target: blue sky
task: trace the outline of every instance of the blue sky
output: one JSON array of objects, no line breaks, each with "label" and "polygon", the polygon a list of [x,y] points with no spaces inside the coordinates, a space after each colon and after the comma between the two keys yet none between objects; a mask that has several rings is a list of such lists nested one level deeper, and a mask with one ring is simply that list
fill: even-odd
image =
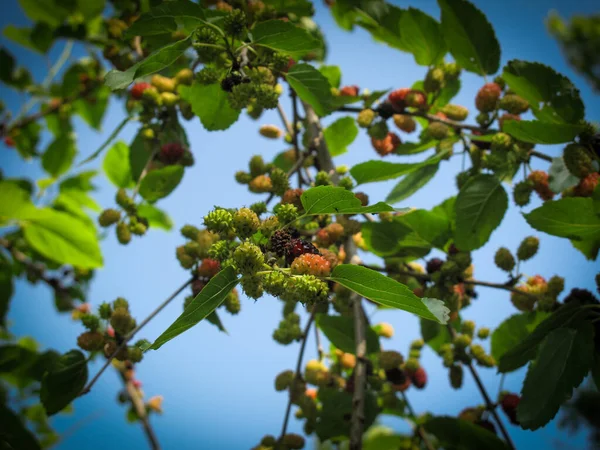
[{"label": "blue sky", "polygon": [[[273,391],[274,375],[294,366],[299,345],[279,346],[270,337],[280,318],[280,302],[267,296],[256,302],[243,298],[241,315],[234,317],[221,313],[228,335],[203,322],[157,351],[148,353],[137,372],[147,396],[163,394],[165,415],[151,419],[164,449],[179,448],[244,449],[257,444],[263,434],[278,434],[286,402],[285,394]],[[250,155],[261,154],[268,160],[287,147],[283,143],[266,140],[257,133],[258,125],[280,122],[275,112],[267,112],[257,123],[244,115],[228,132],[205,132],[197,119],[185,124],[197,164],[187,171],[177,191],[157,204],[172,216],[177,229],[185,223],[201,224],[203,215],[215,204],[238,208],[258,200],[233,181],[233,172],[246,168]],[[141,320],[188,277],[175,260],[174,249],[184,241],[177,232],[153,231],[125,247],[118,244],[112,233],[102,243],[106,267],[98,271],[88,297],[94,306],[122,295],[130,301],[133,314]],[[545,63],[569,77],[582,92],[588,120],[600,120],[600,102],[582,78],[567,67],[557,45],[546,32],[543,21],[551,8],[563,15],[598,12],[596,1],[528,1],[476,1],[494,27],[502,48],[502,64],[514,58]],[[327,10],[319,4],[315,20],[325,31],[329,48],[328,64],[340,65],[344,73],[342,84],[355,84],[372,90],[410,86],[425,75],[426,68],[415,65],[412,56],[373,42],[367,33],[358,29],[349,34],[337,28]],[[125,409],[115,401],[120,382],[109,370],[90,394],[76,401],[74,414],[52,420],[58,429],[69,434],[59,448],[71,449],[139,448],[145,439],[139,426],[125,423]],[[44,346],[66,351],[73,348],[82,327],[54,311],[51,293],[44,287],[18,283],[9,316],[17,336],[31,335]],[[441,414],[455,414],[465,407],[482,403],[469,375],[465,375],[465,387],[459,391],[451,390],[439,357],[425,349],[422,362],[429,374],[429,387],[423,391],[409,391],[408,395],[417,413],[432,411]],[[521,268],[525,274],[549,277],[560,272],[567,279],[567,290],[575,286],[594,289],[593,277],[598,268],[573,249],[568,241],[543,235],[539,255]],[[533,233],[517,209],[511,206],[500,228],[493,233],[490,243],[474,253],[476,279],[503,282],[503,273],[493,265],[493,255],[500,245],[515,250],[522,238]],[[494,327],[516,311],[504,292],[479,288],[479,298],[463,315],[480,326]],[[456,192],[454,176],[460,170],[461,158],[455,158],[443,164],[435,179],[401,206],[430,208]],[[507,425],[518,448],[549,447],[560,441],[565,448],[583,445],[583,436],[571,439],[551,424],[535,434]],[[99,135],[78,120],[76,126],[81,160],[95,150],[123,118],[123,106],[112,102]],[[419,336],[418,321],[406,312],[377,312],[371,320],[392,322],[397,334],[384,347],[406,352],[409,341]],[[43,177],[39,161],[23,163],[14,151],[0,146],[2,171],[8,176]],[[361,133],[347,153],[335,159],[338,164],[353,165],[376,157],[365,134]],[[155,338],[181,313],[183,298],[175,301],[142,331],[140,337]],[[454,101],[474,110],[474,95],[484,82],[480,77],[467,73],[462,76],[463,89]],[[45,76],[47,61],[2,39],[39,80]],[[27,21],[13,0],[3,4],[0,25],[26,25]],[[95,199],[104,207],[112,207],[115,189],[100,175]],[[434,0],[392,2],[402,7],[415,6],[438,18],[439,8]],[[373,201],[383,200],[395,181],[364,186]],[[17,110],[23,99],[0,85],[1,97],[13,112]],[[495,395],[500,380],[491,369],[479,370],[489,391]],[[517,390],[525,371],[520,371],[507,376],[504,388]],[[408,428],[401,420],[385,418],[382,422],[404,432]],[[119,137],[128,143],[136,132],[135,126],[129,125]],[[561,153],[560,146],[545,146],[542,151],[554,156]],[[316,356],[316,346],[311,338],[305,360]],[[62,42],[51,49],[50,60],[55,60],[63,47]],[[545,161],[533,161],[534,168],[549,169]],[[290,430],[300,431],[300,424],[292,418]],[[101,158],[84,168],[100,169]],[[396,161],[410,161],[405,157],[394,157]],[[527,209],[540,205],[536,199]],[[326,123],[342,115],[325,119]]]}]

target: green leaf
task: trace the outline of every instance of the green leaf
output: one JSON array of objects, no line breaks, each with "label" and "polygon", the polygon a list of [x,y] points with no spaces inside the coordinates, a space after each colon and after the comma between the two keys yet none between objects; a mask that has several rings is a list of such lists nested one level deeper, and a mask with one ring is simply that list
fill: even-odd
[{"label": "green leaf", "polygon": [[423,425],[426,431],[436,436],[444,448],[450,448],[458,450],[484,449],[489,450],[505,450],[509,449],[508,445],[492,432],[480,426],[468,421],[446,416],[440,416],[427,420]]},{"label": "green leaf", "polygon": [[135,64],[125,71],[112,70],[105,76],[105,84],[113,90],[122,89],[126,88],[135,80],[159,71],[173,64],[187,49],[191,43],[191,35],[184,39],[173,43],[156,50],[143,60]]},{"label": "green leaf", "polygon": [[421,153],[425,151],[435,147],[438,141],[429,139],[431,140],[424,140],[426,141],[416,143],[410,142],[405,142],[401,144],[395,149],[394,154],[403,155],[409,155]]},{"label": "green leaf", "polygon": [[516,314],[503,321],[493,332],[491,338],[491,354],[498,362],[502,356],[515,347],[531,334],[536,327],[549,316],[549,313],[537,311],[526,313]]},{"label": "green leaf", "polygon": [[455,245],[463,251],[474,250],[483,246],[488,240],[493,232],[501,222],[508,207],[508,197],[499,180],[491,175],[481,175],[471,178],[460,191],[457,197],[455,205],[456,217]]},{"label": "green leaf", "polygon": [[578,91],[568,78],[558,73],[551,68],[539,63],[533,63],[517,60],[512,60],[505,66],[502,76],[510,88],[530,103],[531,110],[536,118],[544,122],[575,124],[584,118],[584,106]]},{"label": "green leaf", "polygon": [[450,102],[459,92],[461,87],[461,83],[460,79],[454,79],[452,80],[446,81],[445,85],[442,87],[434,101],[433,106],[438,109],[450,103]]},{"label": "green leaf", "polygon": [[592,324],[587,323],[576,329],[562,328],[552,331],[541,344],[536,358],[529,367],[523,386],[521,400],[517,408],[517,418],[522,428],[533,430],[540,428],[550,421],[556,414],[563,403],[572,395],[573,389],[580,385],[589,371],[593,363],[594,353],[594,330]]},{"label": "green leaf", "polygon": [[337,156],[347,152],[347,147],[354,141],[357,136],[359,131],[354,119],[348,116],[338,119],[326,128],[323,132],[329,151],[332,156]]},{"label": "green leaf", "polygon": [[440,25],[437,21],[430,16],[419,10],[414,8],[410,8],[401,15],[399,26],[401,30],[401,40],[405,48],[414,55],[417,64],[427,66],[434,65],[440,61],[447,51]]},{"label": "green leaf", "polygon": [[[356,353],[355,334],[355,327],[353,317],[333,316],[319,314],[317,321],[318,326],[330,342],[336,347],[344,352],[354,354]],[[379,338],[370,326],[366,331],[367,350],[367,354],[375,353],[380,351]]]},{"label": "green leaf", "polygon": [[169,195],[179,184],[183,177],[184,171],[184,167],[179,165],[173,165],[151,171],[141,180],[139,192],[143,198],[150,202],[154,202]]},{"label": "green leaf", "polygon": [[[316,425],[316,434],[321,441],[325,441],[329,439],[342,438],[348,435],[350,429],[348,421],[348,417],[352,415],[352,393],[331,388],[321,388],[318,394],[322,407],[319,413],[319,419]],[[370,391],[365,392],[364,426],[367,430],[374,422],[379,412],[377,397]]]},{"label": "green leaf", "polygon": [[590,310],[582,308],[576,304],[573,303],[562,306],[539,324],[523,339],[515,346],[504,353],[499,360],[498,371],[504,373],[516,370],[535,357],[538,345],[552,331],[563,326],[567,326],[577,328],[581,322],[588,317]]},{"label": "green leaf", "polygon": [[328,81],[331,87],[340,88],[342,74],[339,66],[327,65],[322,65],[319,69],[319,71]]},{"label": "green leaf", "polygon": [[20,219],[29,215],[36,210],[31,202],[29,193],[13,182],[4,180],[0,182],[0,224],[4,224],[7,220],[16,219]]},{"label": "green leaf", "polygon": [[377,41],[383,42],[391,47],[404,51],[408,51],[404,44],[401,31],[400,22],[405,11],[391,4],[381,1],[367,2],[360,3],[360,8],[354,3],[353,5],[358,14],[357,24],[370,32],[373,38]]},{"label": "green leaf", "polygon": [[19,0],[19,4],[28,18],[35,22],[42,22],[54,27],[61,25],[71,12],[64,3],[56,0]]},{"label": "green leaf", "polygon": [[88,370],[86,358],[83,353],[77,350],[71,350],[60,357],[53,367],[42,378],[40,397],[48,416],[58,413],[70,404],[82,391],[88,379]]},{"label": "green leaf", "polygon": [[438,164],[440,160],[447,154],[444,152],[435,155],[420,163],[394,163],[377,160],[373,160],[355,165],[350,171],[351,175],[355,178],[357,184],[363,184],[372,182],[383,181],[396,178],[408,174],[428,165]]},{"label": "green leaf", "polygon": [[[369,251],[379,256],[386,256],[397,255],[400,249],[399,242],[412,233],[413,231],[408,225],[395,221],[391,222],[367,222],[363,223],[362,232],[362,236]],[[430,250],[430,246],[423,242],[417,249],[413,248],[408,249],[409,254],[413,255],[416,250],[416,256],[420,257],[425,256]],[[422,249],[423,245],[427,248]]]},{"label": "green leaf", "polygon": [[46,172],[56,178],[68,171],[72,164],[75,157],[76,151],[75,142],[72,136],[65,134],[54,140],[48,147],[42,156],[42,166]]},{"label": "green leaf", "polygon": [[[443,326],[435,322],[429,320],[421,319],[420,322],[421,334],[425,343],[431,347],[433,351],[438,352],[443,344],[450,343],[452,342],[451,336],[446,326]],[[451,322],[452,327],[458,332],[460,332],[460,320],[455,320]]]},{"label": "green leaf", "polygon": [[43,449],[34,434],[28,429],[18,415],[9,409],[2,403],[0,406],[0,421],[3,426],[2,436],[3,442],[7,445],[6,449],[39,450]]},{"label": "green leaf", "polygon": [[392,207],[382,202],[379,202],[373,205],[363,207],[360,201],[352,192],[340,187],[326,186],[319,186],[305,190],[300,198],[305,211],[304,215],[337,214],[352,214],[375,213],[389,211],[395,211]]},{"label": "green leaf", "polygon": [[4,258],[0,257],[0,327],[6,327],[6,318],[9,308],[11,298],[14,292],[13,274],[12,269],[8,262],[4,260]]},{"label": "green leaf", "polygon": [[159,228],[164,230],[169,231],[173,228],[173,223],[170,217],[162,210],[150,204],[144,203],[137,206],[137,214],[141,217],[147,219],[149,224],[151,228]]},{"label": "green leaf", "polygon": [[579,240],[600,239],[600,217],[594,213],[593,201],[592,198],[568,198],[545,202],[543,205],[524,215],[527,222],[534,228],[540,231],[556,236]]},{"label": "green leaf", "polygon": [[27,125],[19,129],[20,133],[14,138],[15,140],[16,147],[19,153],[25,160],[29,160],[32,156],[37,155],[37,151],[36,147],[39,141],[42,128],[37,122],[32,122]]},{"label": "green leaf", "polygon": [[81,222],[68,214],[59,212],[48,208],[44,208],[28,213],[23,224],[24,237],[31,247],[47,258],[62,264],[69,264],[83,268],[92,268],[101,267],[103,263],[102,257],[97,237],[94,231],[81,226]]},{"label": "green leaf", "polygon": [[221,321],[221,320],[216,310],[215,310],[206,317],[206,320],[210,323],[216,326],[219,330],[220,331],[226,334],[228,334],[228,333]]},{"label": "green leaf", "polygon": [[562,156],[552,158],[552,163],[548,172],[549,176],[549,186],[552,191],[556,193],[560,193],[569,188],[575,186],[580,182],[579,178],[571,174],[565,164]]},{"label": "green leaf", "polygon": [[73,202],[79,206],[87,208],[93,211],[100,212],[102,209],[94,199],[88,195],[85,191],[74,189],[63,189],[59,196],[67,197]]},{"label": "green leaf", "polygon": [[280,20],[269,20],[255,25],[251,32],[254,45],[265,47],[275,51],[289,55],[297,60],[310,52],[319,50],[320,46],[318,41],[311,36],[307,31],[289,22],[285,22]]},{"label": "green leaf", "polygon": [[107,177],[116,187],[123,188],[127,188],[132,187],[133,183],[129,158],[129,154],[130,150],[126,143],[122,141],[117,141],[109,150],[106,155],[103,162],[103,169]]},{"label": "green leaf", "polygon": [[153,155],[153,142],[151,142],[142,135],[142,130],[140,129],[131,143],[129,147],[129,162],[131,169],[131,175],[134,182],[138,181],[148,162]]},{"label": "green leaf", "polygon": [[527,121],[509,120],[504,122],[503,127],[503,131],[524,142],[543,144],[559,144],[573,141],[585,128],[585,126],[562,123],[558,123],[537,121]]},{"label": "green leaf", "polygon": [[86,98],[81,98],[73,102],[73,108],[75,112],[81,116],[88,125],[98,131],[101,131],[101,126],[106,110],[111,92],[109,88],[105,86],[101,86],[93,95]]},{"label": "green leaf", "polygon": [[600,391],[600,355],[596,354],[594,359],[594,363],[591,371],[593,380],[597,390]]},{"label": "green leaf", "polygon": [[62,180],[59,186],[61,192],[68,190],[77,190],[86,192],[96,190],[95,186],[91,183],[91,179],[97,175],[97,172],[93,170],[89,171],[85,171]]},{"label": "green leaf", "polygon": [[393,204],[401,201],[409,197],[421,188],[425,186],[436,174],[439,168],[439,164],[435,164],[422,167],[407,175],[396,185],[386,198],[386,202]]},{"label": "green leaf", "polygon": [[466,70],[481,75],[496,73],[499,68],[501,51],[494,30],[484,14],[471,3],[465,0],[437,0],[441,10],[441,27],[449,49],[458,64]]},{"label": "green leaf", "polygon": [[113,131],[102,145],[91,155],[79,164],[79,166],[91,161],[100,155],[103,150],[115,139],[120,132],[127,124],[131,119],[131,117],[126,117]]},{"label": "green leaf", "polygon": [[135,36],[146,36],[157,35],[174,32],[178,30],[178,25],[182,26],[186,32],[191,33],[196,28],[206,23],[206,11],[199,5],[190,1],[184,0],[180,0],[176,2],[163,2],[152,8],[148,12],[141,15],[131,26],[125,33],[125,38],[131,38]]},{"label": "green leaf", "polygon": [[600,250],[600,240],[571,240],[571,244],[578,250],[589,260],[595,260],[597,257]]},{"label": "green leaf", "polygon": [[342,264],[335,267],[330,278],[333,281],[376,303],[389,307],[405,310],[424,318],[445,324],[448,319],[449,311],[440,300],[417,297],[408,287],[380,273],[362,266],[347,264]]},{"label": "green leaf", "polygon": [[219,84],[204,85],[198,84],[194,84],[191,86],[179,86],[179,92],[182,99],[190,103],[193,111],[200,119],[204,128],[210,131],[224,130],[228,128],[237,121],[240,111],[231,107],[228,100],[228,93],[224,91]]},{"label": "green leaf", "polygon": [[234,269],[229,266],[221,271],[209,281],[199,294],[196,296],[183,312],[168,329],[159,336],[150,348],[157,351],[164,344],[185,331],[192,327],[205,318],[223,303],[230,292],[237,284],[239,280]]},{"label": "green leaf", "polygon": [[330,107],[332,100],[331,87],[326,77],[321,74],[317,69],[308,64],[301,63],[293,65],[286,75],[286,79],[301,100],[311,105],[319,116],[326,116],[330,111]]}]

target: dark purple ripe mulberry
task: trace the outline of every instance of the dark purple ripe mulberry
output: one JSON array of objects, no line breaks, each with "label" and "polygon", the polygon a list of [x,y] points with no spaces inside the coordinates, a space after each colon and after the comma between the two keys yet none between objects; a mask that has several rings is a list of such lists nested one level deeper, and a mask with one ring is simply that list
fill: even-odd
[{"label": "dark purple ripe mulberry", "polygon": [[279,230],[274,232],[270,239],[270,246],[271,250],[279,256],[284,256],[286,248],[292,239],[291,235],[288,231],[284,230]]},{"label": "dark purple ripe mulberry", "polygon": [[313,244],[302,239],[297,238],[291,240],[286,247],[285,250],[286,261],[290,264],[297,257],[301,255],[309,253],[312,254],[320,254],[319,251]]},{"label": "dark purple ripe mulberry", "polygon": [[431,258],[427,263],[426,267],[427,273],[431,274],[439,271],[443,265],[444,261],[439,258]]}]

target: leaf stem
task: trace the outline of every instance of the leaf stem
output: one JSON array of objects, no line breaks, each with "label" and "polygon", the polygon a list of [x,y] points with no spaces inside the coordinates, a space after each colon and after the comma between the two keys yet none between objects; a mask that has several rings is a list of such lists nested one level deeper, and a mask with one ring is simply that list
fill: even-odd
[{"label": "leaf stem", "polygon": [[125,336],[122,342],[112,354],[107,359],[105,363],[98,372],[78,396],[81,396],[87,394],[103,373],[112,362],[115,357],[122,349],[126,347],[133,337],[158,314],[190,284],[194,278],[190,278],[165,300],[148,316],[133,330]]}]

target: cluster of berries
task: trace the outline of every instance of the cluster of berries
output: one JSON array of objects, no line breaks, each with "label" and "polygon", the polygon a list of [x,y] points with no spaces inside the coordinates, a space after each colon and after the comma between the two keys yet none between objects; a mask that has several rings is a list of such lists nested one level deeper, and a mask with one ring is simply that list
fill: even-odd
[{"label": "cluster of berries", "polygon": [[254,193],[272,193],[281,196],[290,188],[287,173],[283,170],[270,163],[265,163],[264,159],[259,155],[255,155],[250,159],[248,172],[243,171],[239,171],[235,174],[235,178],[238,183],[248,185],[248,189]]},{"label": "cluster of berries", "polygon": [[564,289],[564,278],[557,276],[551,277],[548,281],[540,275],[527,278],[525,282],[521,283],[516,286],[517,291],[511,292],[511,302],[519,311],[530,312],[536,308],[542,311],[553,311],[559,307],[558,297]]},{"label": "cluster of berries", "polygon": [[109,227],[116,224],[116,235],[119,242],[124,245],[130,242],[133,235],[141,236],[145,234],[149,226],[147,218],[138,215],[138,209],[133,198],[128,195],[126,190],[122,188],[117,191],[115,200],[120,209],[109,208],[102,211],[98,218],[98,222],[101,227]]}]

